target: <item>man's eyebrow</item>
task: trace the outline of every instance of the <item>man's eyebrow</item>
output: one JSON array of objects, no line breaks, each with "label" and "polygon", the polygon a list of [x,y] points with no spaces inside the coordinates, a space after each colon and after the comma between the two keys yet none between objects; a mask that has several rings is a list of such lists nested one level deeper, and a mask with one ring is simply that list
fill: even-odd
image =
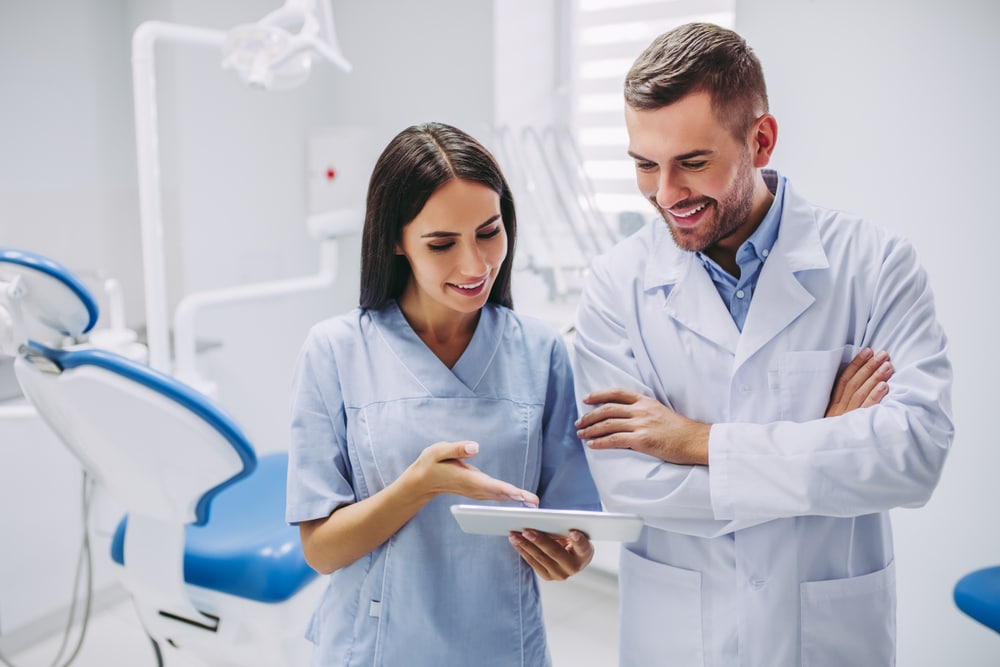
[{"label": "man's eyebrow", "polygon": [[[714,151],[707,149],[700,149],[672,157],[673,161],[681,161],[688,160],[693,158],[702,157],[713,154]],[[652,161],[628,149],[627,154],[634,159],[639,161],[652,162]]]},{"label": "man's eyebrow", "polygon": [[689,159],[711,155],[715,152],[709,149],[698,149],[681,155],[675,156],[674,159],[676,161],[684,161]]},{"label": "man's eyebrow", "polygon": [[[445,238],[459,236],[459,233],[455,232],[441,231],[434,231],[421,235],[421,238]],[[477,231],[490,225],[501,218],[501,214],[498,213],[481,224],[477,227]]]}]

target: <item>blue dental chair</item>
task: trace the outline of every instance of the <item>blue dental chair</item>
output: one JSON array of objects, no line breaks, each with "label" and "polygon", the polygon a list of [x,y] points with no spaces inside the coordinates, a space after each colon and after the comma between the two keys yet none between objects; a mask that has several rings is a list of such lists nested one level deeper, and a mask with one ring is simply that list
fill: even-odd
[{"label": "blue dental chair", "polygon": [[996,632],[1000,633],[1000,565],[977,570],[963,576],[956,584],[953,593],[954,600],[958,608],[967,615]]},{"label": "blue dental chair", "polygon": [[0,352],[15,356],[15,372],[22,389],[39,414],[91,474],[127,512],[112,540],[112,555],[162,667],[173,652],[185,653],[184,664],[274,667],[308,665],[311,647],[302,635],[325,583],[304,561],[297,529],[284,522],[286,454],[258,457],[238,426],[211,400],[177,380],[117,354],[95,348],[59,349],[50,342],[60,336],[81,336],[96,324],[98,309],[87,288],[59,264],[34,253],[0,248]]}]

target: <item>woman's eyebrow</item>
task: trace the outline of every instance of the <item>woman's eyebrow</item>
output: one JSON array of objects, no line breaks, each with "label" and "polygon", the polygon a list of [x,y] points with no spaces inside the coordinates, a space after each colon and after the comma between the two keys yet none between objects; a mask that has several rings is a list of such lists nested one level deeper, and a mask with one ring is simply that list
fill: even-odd
[{"label": "woman's eyebrow", "polygon": [[[441,231],[433,231],[422,235],[421,238],[431,238],[452,237],[461,235],[457,232]],[[502,216],[500,214],[496,214],[478,226],[477,231],[492,224]]]}]

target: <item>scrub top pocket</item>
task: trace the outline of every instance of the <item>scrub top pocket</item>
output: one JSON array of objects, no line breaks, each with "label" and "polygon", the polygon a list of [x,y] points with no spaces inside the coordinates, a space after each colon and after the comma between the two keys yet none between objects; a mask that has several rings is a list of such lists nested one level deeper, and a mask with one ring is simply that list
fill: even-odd
[{"label": "scrub top pocket", "polygon": [[368,484],[368,493],[374,494],[399,477],[420,455],[425,448],[436,442],[473,440],[480,445],[479,453],[466,462],[495,478],[502,479],[523,488],[534,489],[538,481],[541,440],[539,433],[531,431],[530,426],[540,421],[541,407],[476,397],[419,397],[372,404],[357,412],[356,433],[365,435],[356,444],[357,456]]}]

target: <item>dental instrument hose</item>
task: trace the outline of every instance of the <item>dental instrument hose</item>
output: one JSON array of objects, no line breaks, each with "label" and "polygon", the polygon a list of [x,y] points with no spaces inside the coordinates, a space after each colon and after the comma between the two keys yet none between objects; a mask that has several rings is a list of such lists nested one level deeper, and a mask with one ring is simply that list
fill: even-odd
[{"label": "dental instrument hose", "polygon": [[[93,482],[84,470],[82,478],[82,497],[83,535],[75,572],[67,623],[59,649],[51,664],[51,667],[68,667],[75,661],[82,647],[91,614],[93,587],[93,567],[91,547],[89,539],[89,525],[91,498],[93,491]],[[86,585],[82,620],[76,644],[66,661],[60,665],[59,662],[66,650],[80,601],[78,590],[80,586],[81,575],[84,571]],[[4,656],[0,652],[0,663],[6,667],[19,667]]]}]

